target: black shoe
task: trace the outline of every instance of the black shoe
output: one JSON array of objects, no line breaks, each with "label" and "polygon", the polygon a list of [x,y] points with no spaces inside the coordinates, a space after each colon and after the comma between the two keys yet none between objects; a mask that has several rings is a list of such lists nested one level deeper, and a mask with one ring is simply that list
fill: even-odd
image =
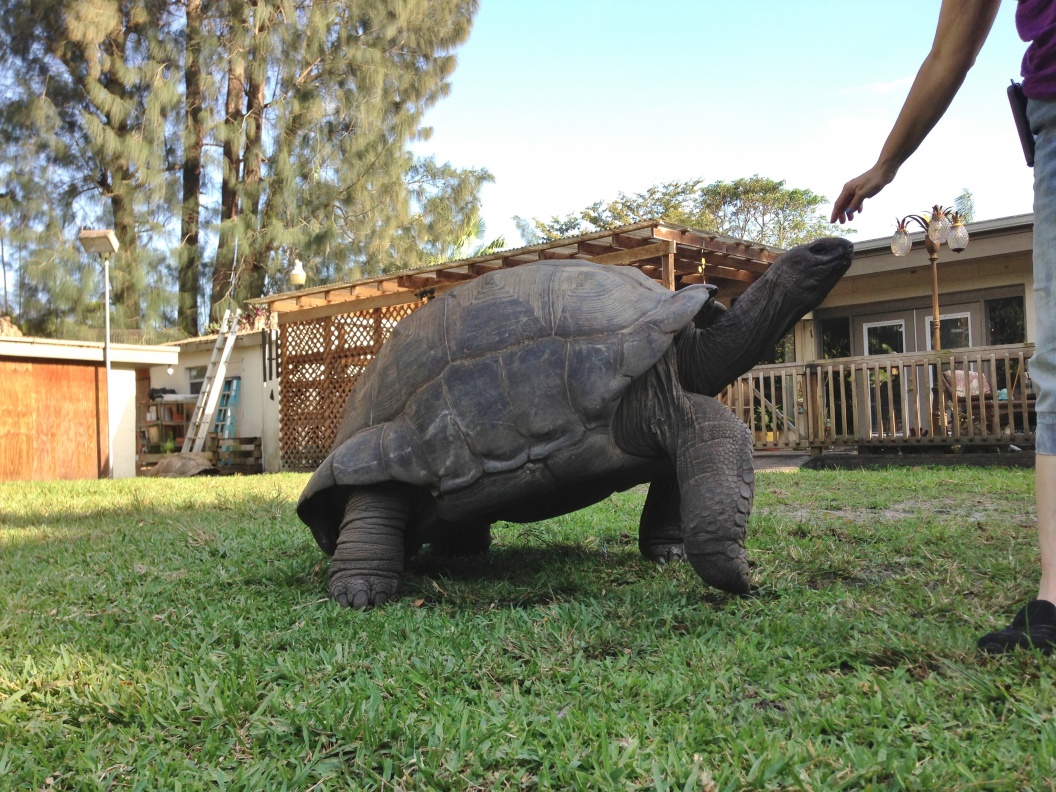
[{"label": "black shoe", "polygon": [[1018,648],[1030,649],[1035,648],[1048,655],[1056,648],[1056,605],[1045,600],[1031,600],[1015,616],[1009,627],[988,634],[979,639],[978,646],[982,651],[991,654],[1003,654]]}]

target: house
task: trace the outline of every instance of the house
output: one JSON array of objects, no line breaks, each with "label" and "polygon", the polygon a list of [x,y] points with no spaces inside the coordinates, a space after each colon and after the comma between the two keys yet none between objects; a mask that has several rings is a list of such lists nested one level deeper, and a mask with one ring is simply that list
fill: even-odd
[{"label": "house", "polygon": [[137,435],[136,416],[137,372],[151,366],[165,367],[177,364],[180,350],[170,347],[110,344],[111,369],[107,378],[103,343],[6,336],[0,339],[0,402],[5,408],[0,424],[0,480],[92,479],[109,477],[111,464],[114,478],[136,476]]},{"label": "house", "polygon": [[[279,472],[279,369],[277,351],[277,331],[263,327],[240,331],[236,334],[224,377],[228,391],[229,436],[245,439],[255,446],[259,444],[259,461],[254,455],[254,467],[265,472]],[[140,451],[141,463],[153,463],[159,453],[181,449],[217,340],[215,334],[170,343],[165,346],[177,352],[179,358],[170,365],[149,367],[148,392],[141,388],[139,421],[141,445]]]},{"label": "house", "polygon": [[[1022,215],[968,224],[969,246],[959,254],[942,245],[933,264],[924,248],[924,233],[911,235],[912,248],[904,258],[893,255],[890,238],[857,242],[852,266],[817,309],[797,325],[792,336],[774,350],[773,356],[746,376],[723,398],[756,432],[756,448],[825,448],[851,445],[862,450],[947,450],[975,446],[981,450],[1031,447],[1033,442],[1035,396],[1028,369],[1036,320],[1033,296],[1032,251],[1033,215]],[[939,349],[933,349],[935,304],[939,318]]]}]

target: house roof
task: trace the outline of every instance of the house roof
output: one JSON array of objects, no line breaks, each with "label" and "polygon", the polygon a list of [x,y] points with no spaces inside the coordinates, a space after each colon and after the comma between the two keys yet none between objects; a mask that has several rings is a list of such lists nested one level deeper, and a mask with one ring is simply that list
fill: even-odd
[{"label": "house roof", "polygon": [[[74,341],[32,337],[0,337],[0,357],[34,358],[40,359],[104,363],[104,346],[103,342]],[[112,343],[110,347],[111,363],[116,366],[142,366],[175,364],[178,360],[178,349],[164,346],[152,345],[139,345]]]},{"label": "house roof", "polygon": [[437,295],[488,272],[547,259],[578,259],[613,265],[631,265],[670,288],[693,283],[709,283],[718,286],[722,292],[735,296],[762,275],[782,251],[778,248],[740,240],[653,219],[612,229],[442,264],[344,283],[324,285],[250,300],[250,304],[265,305],[278,315],[279,322],[300,321],[411,302]]}]

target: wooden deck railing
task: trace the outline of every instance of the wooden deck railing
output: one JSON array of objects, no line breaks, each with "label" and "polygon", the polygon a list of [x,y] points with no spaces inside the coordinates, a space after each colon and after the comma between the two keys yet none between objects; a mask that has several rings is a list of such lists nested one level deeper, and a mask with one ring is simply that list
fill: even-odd
[{"label": "wooden deck railing", "polygon": [[882,448],[887,447],[974,445],[983,446],[1033,446],[1035,424],[1034,397],[1028,372],[1033,345],[1006,345],[933,353],[910,353],[823,360],[805,364],[781,364],[756,367],[720,394],[719,398],[753,429],[755,449],[821,449],[832,447]]}]

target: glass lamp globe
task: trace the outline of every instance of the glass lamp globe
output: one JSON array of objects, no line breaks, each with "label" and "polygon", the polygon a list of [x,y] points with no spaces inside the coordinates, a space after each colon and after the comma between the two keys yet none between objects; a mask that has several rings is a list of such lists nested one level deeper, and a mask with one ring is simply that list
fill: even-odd
[{"label": "glass lamp globe", "polygon": [[937,244],[941,245],[946,241],[949,235],[951,226],[949,218],[936,206],[929,220],[927,233],[930,239]]},{"label": "glass lamp globe", "polygon": [[906,230],[904,226],[900,226],[893,235],[891,242],[891,249],[893,254],[900,257],[908,254],[912,246],[908,231]]},{"label": "glass lamp globe", "polygon": [[952,227],[947,240],[950,248],[954,251],[959,253],[967,247],[969,239],[969,234],[966,227],[962,221],[958,220]]},{"label": "glass lamp globe", "polygon": [[290,272],[289,276],[291,284],[296,286],[300,286],[304,284],[306,280],[306,273],[303,267],[303,263],[299,259],[295,259],[293,268]]}]

